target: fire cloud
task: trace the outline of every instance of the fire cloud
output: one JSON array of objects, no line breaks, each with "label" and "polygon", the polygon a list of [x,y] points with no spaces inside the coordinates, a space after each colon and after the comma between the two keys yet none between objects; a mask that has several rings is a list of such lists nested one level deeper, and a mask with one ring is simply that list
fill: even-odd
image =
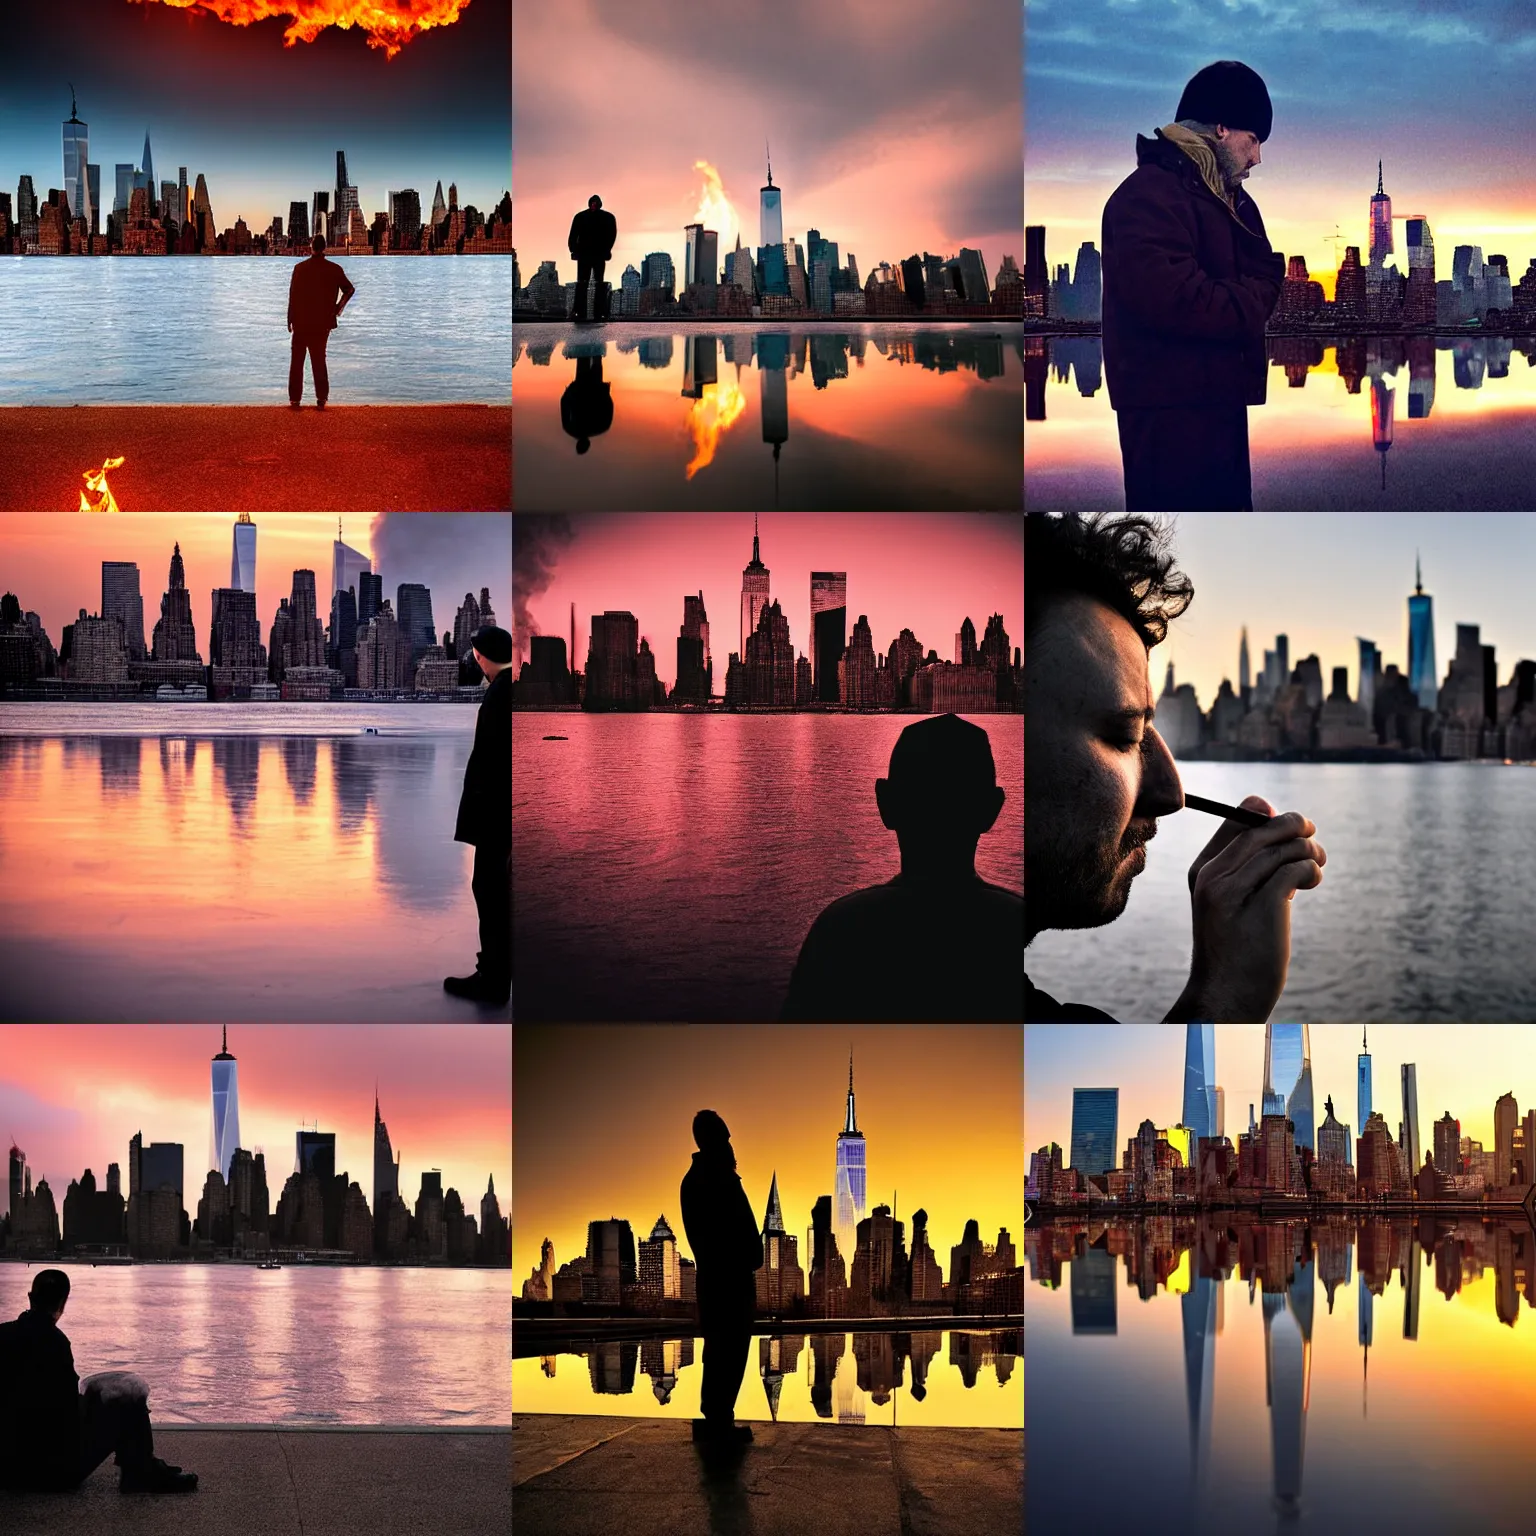
[{"label": "fire cloud", "polygon": [[704,173],[704,181],[693,222],[701,224],[704,228],[717,230],[719,236],[719,255],[721,259],[733,247],[735,234],[741,227],[740,219],[725,192],[719,171],[708,160],[695,161],[695,169]]},{"label": "fire cloud", "polygon": [[382,49],[390,59],[423,30],[454,24],[471,0],[129,0],[141,4],[159,3],[175,8],[202,12],[240,27],[271,18],[293,18],[284,35],[284,47],[293,47],[298,41],[313,42],[328,25],[346,29],[356,26],[366,31],[370,47]]},{"label": "fire cloud", "polygon": [[704,395],[690,405],[688,425],[694,444],[694,456],[686,468],[685,479],[691,480],[697,472],[709,465],[714,459],[720,435],[730,427],[744,411],[746,402],[743,393],[735,381],[729,379],[717,385],[706,385]]}]

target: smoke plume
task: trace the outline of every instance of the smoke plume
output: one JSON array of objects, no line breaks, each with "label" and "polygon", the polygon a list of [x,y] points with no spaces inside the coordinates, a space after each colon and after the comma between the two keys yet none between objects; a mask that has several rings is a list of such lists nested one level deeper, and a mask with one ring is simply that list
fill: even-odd
[{"label": "smoke plume", "polygon": [[513,513],[513,601],[512,624],[514,663],[526,659],[531,637],[540,632],[530,610],[530,603],[550,586],[560,553],[573,541],[574,534],[567,514]]}]

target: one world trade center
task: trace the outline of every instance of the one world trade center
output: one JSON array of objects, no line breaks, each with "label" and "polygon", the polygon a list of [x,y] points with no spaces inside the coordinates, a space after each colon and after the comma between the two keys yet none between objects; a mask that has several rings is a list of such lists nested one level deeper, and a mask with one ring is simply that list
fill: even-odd
[{"label": "one world trade center", "polygon": [[227,1024],[223,1031],[222,1049],[211,1061],[212,1099],[212,1131],[210,1165],[228,1181],[232,1157],[240,1143],[238,1100],[237,1059],[227,1051]]}]

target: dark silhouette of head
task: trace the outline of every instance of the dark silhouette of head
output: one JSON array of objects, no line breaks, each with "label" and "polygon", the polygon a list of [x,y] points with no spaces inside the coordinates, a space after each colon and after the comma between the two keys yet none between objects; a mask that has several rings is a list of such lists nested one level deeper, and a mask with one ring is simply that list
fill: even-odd
[{"label": "dark silhouette of head", "polygon": [[577,440],[576,449],[578,455],[586,453],[590,447],[590,438],[582,437]]},{"label": "dark silhouette of head", "polygon": [[46,1314],[56,1319],[62,1312],[70,1291],[70,1282],[67,1272],[55,1269],[40,1270],[34,1277],[29,1294],[31,1310]]},{"label": "dark silhouette of head", "polygon": [[597,209],[602,207],[602,200],[598,195],[594,194],[588,199],[588,209]]},{"label": "dark silhouette of head", "polygon": [[318,256],[323,254],[327,245],[324,235],[316,233],[312,238],[311,243],[313,253]]},{"label": "dark silhouette of head", "polygon": [[987,731],[951,713],[917,722],[903,730],[891,754],[888,777],[875,780],[876,797],[883,825],[897,833],[904,875],[973,876],[975,851],[979,837],[994,825],[1006,798],[998,784]]},{"label": "dark silhouette of head", "polygon": [[701,1151],[712,1151],[727,1147],[730,1139],[730,1132],[722,1118],[714,1110],[704,1109],[696,1113],[692,1125],[693,1136]]}]

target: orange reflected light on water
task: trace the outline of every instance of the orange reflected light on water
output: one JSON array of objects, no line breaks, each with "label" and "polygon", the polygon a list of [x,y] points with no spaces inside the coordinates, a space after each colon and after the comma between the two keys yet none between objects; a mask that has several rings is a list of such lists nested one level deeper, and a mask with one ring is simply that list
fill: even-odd
[{"label": "orange reflected light on water", "polygon": [[704,385],[705,393],[701,398],[692,402],[688,416],[688,428],[694,444],[694,455],[686,467],[685,478],[691,480],[695,474],[713,461],[720,435],[731,427],[741,415],[746,405],[745,395],[734,381],[728,379],[720,384]]}]

